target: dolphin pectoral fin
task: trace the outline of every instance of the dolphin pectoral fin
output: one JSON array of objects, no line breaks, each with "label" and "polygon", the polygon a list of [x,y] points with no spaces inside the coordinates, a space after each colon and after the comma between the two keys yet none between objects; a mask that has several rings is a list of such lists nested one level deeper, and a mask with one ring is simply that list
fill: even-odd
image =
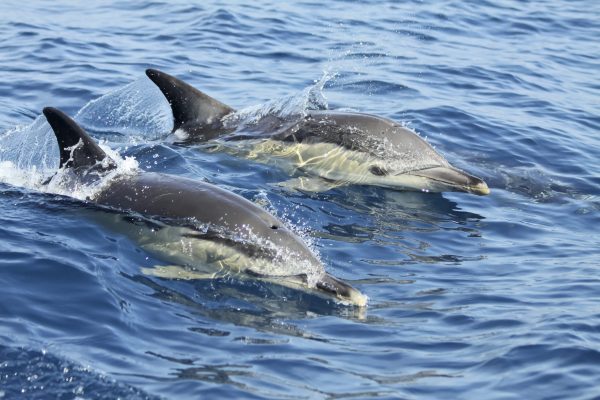
[{"label": "dolphin pectoral fin", "polygon": [[219,125],[222,117],[234,111],[232,108],[207,95],[194,87],[166,73],[153,69],[147,69],[146,74],[161,91],[169,103],[173,112],[174,122],[173,132],[183,127],[185,131],[192,130],[200,126]]},{"label": "dolphin pectoral fin", "polygon": [[317,177],[298,177],[282,182],[276,184],[276,185],[290,191],[320,192],[325,192],[344,185],[338,182],[330,181]]},{"label": "dolphin pectoral fin", "polygon": [[210,273],[195,271],[181,266],[173,265],[169,266],[156,266],[152,268],[141,268],[141,272],[145,275],[147,275],[167,279],[192,280],[211,280],[219,275],[216,273]]}]

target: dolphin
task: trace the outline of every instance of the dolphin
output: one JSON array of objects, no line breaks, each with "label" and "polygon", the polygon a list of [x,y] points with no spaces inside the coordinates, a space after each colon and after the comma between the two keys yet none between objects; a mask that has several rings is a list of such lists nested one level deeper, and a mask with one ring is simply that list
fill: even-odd
[{"label": "dolphin", "polygon": [[76,122],[58,109],[47,107],[43,112],[57,139],[60,151],[60,173],[51,178],[78,185],[96,183],[99,189],[86,200],[110,209],[138,216],[150,229],[139,229],[136,224],[130,223],[128,231],[136,237],[141,247],[172,264],[143,271],[160,277],[190,279],[235,275],[244,279],[256,279],[310,292],[345,304],[365,306],[367,298],[355,288],[326,272],[323,265],[301,239],[278,219],[247,199],[211,184],[166,174],[143,172],[120,174],[116,164],[90,137]]},{"label": "dolphin", "polygon": [[173,132],[194,141],[206,142],[211,141],[219,142],[216,148],[259,161],[277,165],[294,176],[301,172],[303,176],[291,180],[291,186],[317,191],[348,184],[371,185],[395,189],[431,192],[456,191],[484,195],[491,191],[483,180],[453,166],[419,135],[392,120],[363,113],[331,111],[307,111],[300,115],[283,117],[270,113],[248,123],[238,116],[235,110],[182,81],[170,75],[155,69],[147,69],[146,74],[161,91],[171,106],[173,117]]}]

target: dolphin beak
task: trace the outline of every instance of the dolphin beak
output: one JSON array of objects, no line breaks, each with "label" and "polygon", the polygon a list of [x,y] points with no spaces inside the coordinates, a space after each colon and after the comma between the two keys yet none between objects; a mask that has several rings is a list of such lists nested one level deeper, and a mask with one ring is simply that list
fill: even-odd
[{"label": "dolphin beak", "polygon": [[362,307],[366,306],[368,298],[359,291],[348,284],[328,274],[325,274],[320,277],[316,284],[316,288],[320,291],[325,292],[329,295],[333,295],[342,303]]},{"label": "dolphin beak", "polygon": [[490,190],[486,183],[480,178],[471,175],[465,172],[451,166],[446,167],[435,167],[411,172],[412,175],[423,177],[452,188],[456,191],[461,191],[471,193],[478,195],[488,195]]},{"label": "dolphin beak", "polygon": [[469,187],[469,192],[477,195],[481,195],[481,196],[490,194],[490,190],[486,183],[482,180],[480,180],[481,182]]},{"label": "dolphin beak", "polygon": [[[315,295],[329,299],[334,298],[336,302],[348,306],[356,306],[361,308],[366,307],[369,298],[350,285],[324,272],[318,279],[315,285],[310,287]],[[263,280],[294,289],[307,290],[308,279],[306,274],[300,274],[298,275],[280,276],[264,277]],[[245,271],[252,276],[261,276],[247,270]]]}]

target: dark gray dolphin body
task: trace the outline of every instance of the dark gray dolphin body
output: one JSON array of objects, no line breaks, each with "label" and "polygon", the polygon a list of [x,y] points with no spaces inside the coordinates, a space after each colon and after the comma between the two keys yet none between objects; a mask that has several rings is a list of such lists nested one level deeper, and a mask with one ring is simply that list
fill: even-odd
[{"label": "dark gray dolphin body", "polygon": [[259,161],[278,164],[286,168],[293,174],[299,170],[310,176],[322,178],[335,185],[352,184],[374,185],[403,190],[416,190],[437,192],[448,191],[459,191],[485,195],[489,193],[489,189],[483,180],[454,167],[424,140],[412,131],[391,120],[367,114],[330,111],[309,111],[302,115],[283,118],[273,115],[267,115],[252,123],[240,125],[236,123],[235,112],[232,108],[214,99],[179,79],[157,70],[149,69],[145,73],[160,89],[173,109],[174,131],[182,131],[194,141],[220,140],[224,149]]},{"label": "dark gray dolphin body", "polygon": [[[119,175],[104,184],[89,200],[103,206],[136,213],[160,222],[144,233],[137,228],[132,229],[141,245],[164,259],[178,265],[162,267],[156,275],[177,278],[202,277],[219,273],[236,273],[244,277],[269,281],[286,286],[308,290],[337,299],[341,302],[364,306],[367,298],[349,285],[326,273],[322,264],[298,236],[286,227],[282,222],[253,203],[238,195],[210,184],[163,174],[141,172],[136,174]],[[73,120],[57,109],[45,108],[44,113],[56,136],[60,150],[60,168],[74,180],[87,182],[102,179],[110,171],[114,171],[117,165]]]}]

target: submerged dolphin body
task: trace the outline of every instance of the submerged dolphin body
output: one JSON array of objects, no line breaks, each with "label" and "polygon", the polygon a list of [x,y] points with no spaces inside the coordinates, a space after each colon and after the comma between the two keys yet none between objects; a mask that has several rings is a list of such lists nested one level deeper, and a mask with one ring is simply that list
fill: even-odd
[{"label": "submerged dolphin body", "polygon": [[[89,200],[110,208],[135,213],[147,219],[152,229],[140,229],[129,223],[129,233],[136,235],[141,246],[166,261],[176,264],[145,271],[158,276],[186,279],[203,278],[233,273],[242,278],[257,279],[312,292],[347,304],[366,305],[366,297],[346,283],[326,273],[322,264],[298,236],[276,218],[245,198],[210,184],[164,174],[141,172],[119,176],[105,183]],[[115,170],[116,165],[79,125],[59,110],[45,107],[44,113],[56,136],[60,150],[61,177],[68,176],[67,182],[82,183],[98,182],[108,173]]]},{"label": "submerged dolphin body", "polygon": [[300,186],[306,189],[315,190],[348,184],[374,185],[401,190],[413,190],[437,192],[456,191],[485,195],[489,194],[489,188],[483,180],[454,167],[417,134],[391,120],[367,114],[330,111],[308,111],[303,115],[284,118],[270,114],[248,124],[236,122],[235,110],[205,94],[181,80],[157,70],[149,69],[145,73],[159,88],[170,104],[174,120],[173,132],[182,131],[192,140],[203,141],[217,139],[224,150],[260,161],[279,165],[293,174],[299,170],[312,177],[323,178],[319,180],[298,178]]}]

